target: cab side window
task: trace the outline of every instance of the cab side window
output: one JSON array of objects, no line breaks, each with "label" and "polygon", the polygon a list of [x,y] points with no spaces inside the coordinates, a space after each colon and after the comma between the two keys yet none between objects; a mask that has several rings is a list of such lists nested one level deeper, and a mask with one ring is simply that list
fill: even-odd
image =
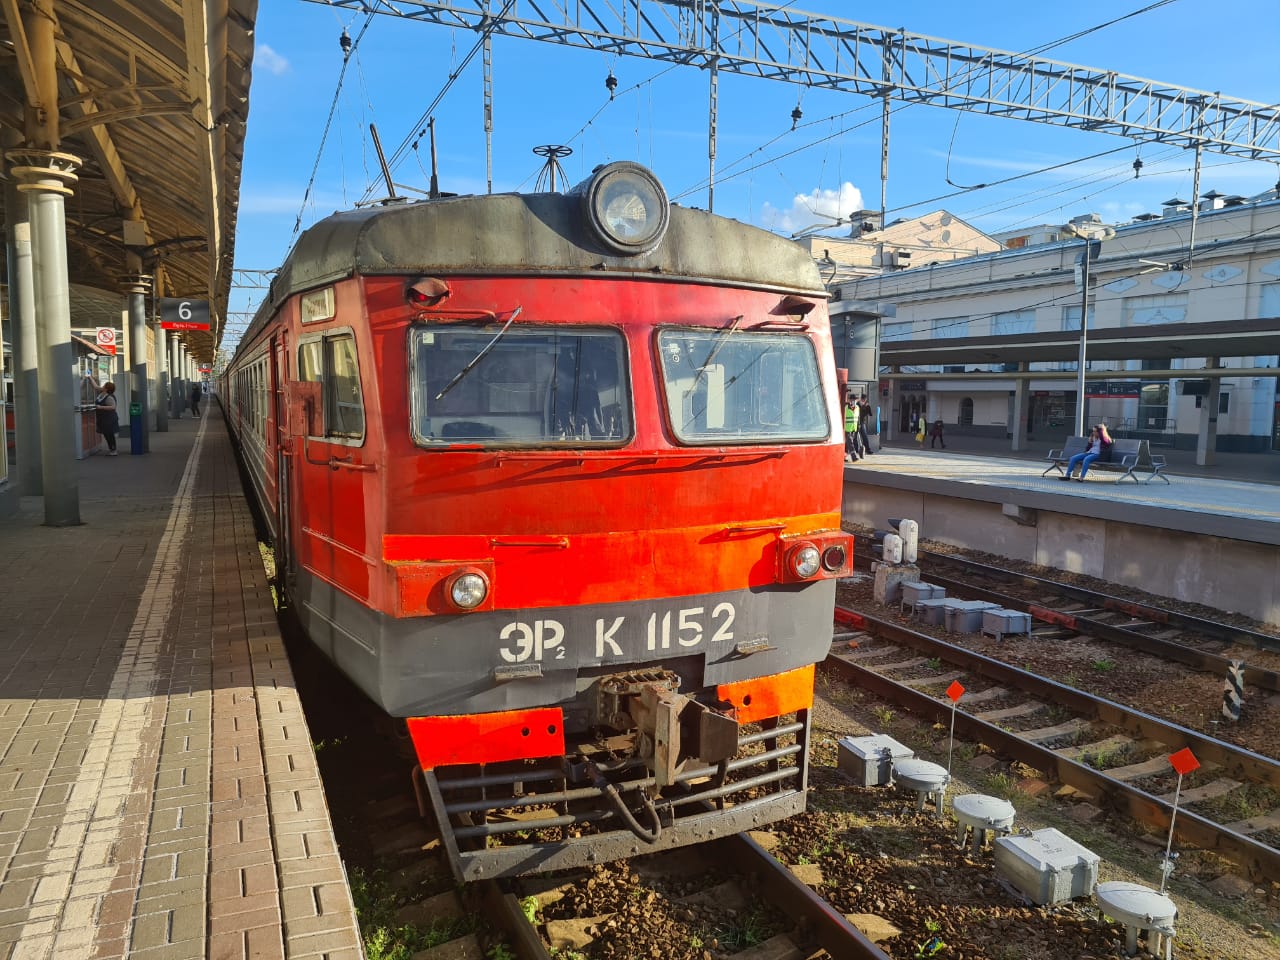
[{"label": "cab side window", "polygon": [[365,429],[364,411],[355,341],[351,333],[342,331],[300,343],[298,353],[298,379],[302,381],[319,382],[321,386],[324,436],[362,440]]}]

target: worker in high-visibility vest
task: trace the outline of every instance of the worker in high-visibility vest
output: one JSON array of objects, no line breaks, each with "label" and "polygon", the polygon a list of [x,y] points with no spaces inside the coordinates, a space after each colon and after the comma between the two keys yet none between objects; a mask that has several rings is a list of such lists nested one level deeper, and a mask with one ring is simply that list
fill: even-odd
[{"label": "worker in high-visibility vest", "polygon": [[845,462],[855,462],[861,459],[857,438],[859,423],[860,411],[853,395],[846,395],[846,404],[844,414],[845,448]]}]

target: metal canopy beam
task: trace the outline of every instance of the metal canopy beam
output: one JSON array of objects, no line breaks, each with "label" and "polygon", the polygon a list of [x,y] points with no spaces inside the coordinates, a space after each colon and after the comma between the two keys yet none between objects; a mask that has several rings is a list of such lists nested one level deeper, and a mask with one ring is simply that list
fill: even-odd
[{"label": "metal canopy beam", "polygon": [[308,0],[325,5],[507,35],[696,66],[829,89],[1035,121],[1208,150],[1253,159],[1280,158],[1280,107],[1092,68],[744,0],[528,0],[517,12],[495,13],[493,0],[404,0],[370,5],[369,0]]},{"label": "metal canopy beam", "polygon": [[[67,212],[67,269],[74,284],[124,295],[120,279],[142,271],[156,275],[159,294],[210,300],[214,327],[209,331],[186,331],[181,338],[194,356],[211,361],[217,348],[229,293],[257,0],[0,0],[0,49],[10,53],[0,59],[0,125],[14,132],[0,161],[17,148],[57,149],[84,158]],[[144,224],[141,239],[123,228],[127,220]],[[119,325],[119,305],[101,325]]]}]

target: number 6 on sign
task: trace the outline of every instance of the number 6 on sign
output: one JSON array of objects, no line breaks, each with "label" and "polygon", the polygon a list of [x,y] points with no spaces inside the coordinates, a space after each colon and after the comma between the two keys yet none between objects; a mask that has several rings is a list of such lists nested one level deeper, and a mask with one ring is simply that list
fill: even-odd
[{"label": "number 6 on sign", "polygon": [[159,303],[162,329],[203,330],[210,329],[210,314],[208,301],[173,298],[160,298]]}]

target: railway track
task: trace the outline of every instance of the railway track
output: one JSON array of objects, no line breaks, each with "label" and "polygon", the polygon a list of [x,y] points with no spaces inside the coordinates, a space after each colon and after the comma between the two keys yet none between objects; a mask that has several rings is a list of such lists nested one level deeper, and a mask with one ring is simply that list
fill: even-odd
[{"label": "railway track", "polygon": [[[358,909],[367,951],[385,957],[408,956],[426,948],[452,944],[453,955],[533,960],[572,955],[574,937],[601,941],[588,956],[620,940],[616,957],[685,956],[698,940],[719,960],[768,944],[766,956],[779,960],[826,956],[856,960],[888,960],[888,956],[792,871],[745,834],[710,843],[591,868],[516,880],[454,882],[434,824],[423,818],[406,758],[400,754],[391,723],[374,710],[322,659],[294,635],[289,646],[326,786],[336,831]],[[679,930],[682,951],[661,938]],[[634,881],[623,886],[611,879],[621,873]]]},{"label": "railway track", "polygon": [[[358,697],[340,677],[318,687],[306,668],[298,670],[338,835],[371,957],[407,957],[438,945],[447,955],[509,960],[552,956],[618,960],[657,956],[675,960],[729,960],[740,952],[754,958],[911,958],[934,938],[949,945],[947,955],[1006,957],[1027,956],[1022,944],[1072,942],[1072,955],[1106,955],[1124,934],[1083,907],[1047,913],[1022,906],[991,878],[990,853],[975,858],[956,850],[953,826],[915,811],[914,801],[884,788],[853,789],[835,768],[834,746],[818,745],[825,759],[815,770],[811,811],[757,835],[759,843],[738,839],[594,867],[545,879],[455,884],[431,825],[421,820],[404,757],[397,757],[395,743],[357,708]],[[902,931],[877,948],[844,921],[846,914],[876,914]],[[1188,955],[1223,960],[1226,955],[1208,951]],[[581,934],[593,940],[579,949],[570,945]]]},{"label": "railway track", "polygon": [[[986,744],[998,753],[1028,765],[1096,799],[1099,805],[1124,812],[1154,829],[1167,831],[1173,810],[1171,791],[1144,789],[1142,783],[1168,784],[1168,755],[1189,746],[1203,767],[1197,786],[1183,790],[1174,833],[1180,842],[1219,853],[1255,880],[1280,881],[1280,851],[1257,837],[1280,829],[1280,811],[1247,822],[1219,823],[1194,811],[1195,805],[1251,786],[1280,789],[1280,764],[1272,759],[1007,664],[888,621],[837,608],[837,640],[827,664],[854,683],[917,714],[945,724],[952,718],[951,704],[942,691],[957,678],[969,690],[955,716],[957,734]],[[909,672],[911,678],[895,679],[888,674]]]},{"label": "railway track", "polygon": [[599,871],[519,880],[510,884],[520,904],[535,903],[545,941],[552,950],[582,949],[600,939],[606,957],[679,956],[683,950],[704,948],[718,957],[808,958],[822,956],[855,960],[887,960],[887,956],[828,903],[746,833],[702,845],[619,862]]},{"label": "railway track", "polygon": [[[1244,661],[1246,654],[1240,647],[1266,654],[1280,654],[1280,638],[1264,633],[1110,595],[1103,592],[998,567],[949,554],[920,551],[921,562],[929,565],[928,581],[944,587],[950,596],[994,602],[1002,607],[1029,613],[1033,619],[1047,626],[1036,631],[1042,639],[1085,634],[1222,677],[1235,661]],[[1280,692],[1280,671],[1244,664],[1243,682],[1268,692]],[[943,571],[949,569],[958,575],[948,576]]]}]

